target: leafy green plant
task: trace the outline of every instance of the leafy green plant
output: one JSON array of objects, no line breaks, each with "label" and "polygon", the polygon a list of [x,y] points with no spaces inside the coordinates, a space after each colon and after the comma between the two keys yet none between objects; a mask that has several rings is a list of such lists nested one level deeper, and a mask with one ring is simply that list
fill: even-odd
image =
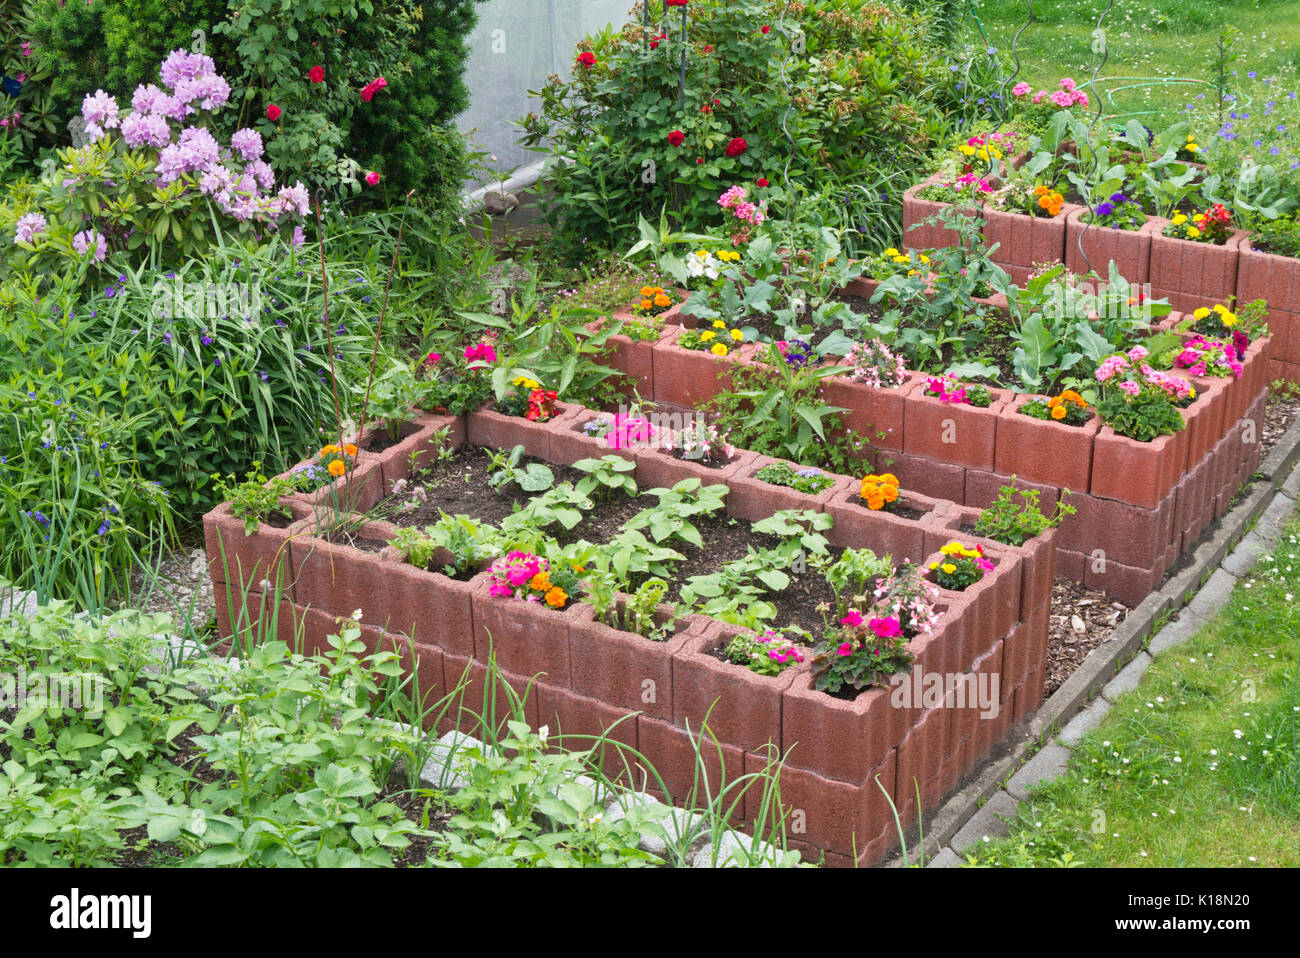
[{"label": "leafy green plant", "polygon": [[691,477],[677,483],[670,489],[659,488],[647,490],[642,494],[654,497],[658,500],[656,505],[643,510],[626,522],[623,531],[647,530],[656,544],[677,540],[702,549],[704,545],[700,532],[691,521],[693,517],[721,511],[725,507],[724,498],[728,491],[726,485],[718,484],[705,486],[699,478]]},{"label": "leafy green plant", "polygon": [[526,492],[539,492],[550,488],[555,483],[554,475],[551,469],[542,463],[529,463],[521,467],[518,462],[524,455],[525,449],[522,444],[514,447],[508,453],[498,450],[490,453],[488,484],[495,489],[501,489],[513,483]]},{"label": "leafy green plant", "polygon": [[742,665],[761,675],[773,676],[778,675],[787,668],[803,661],[803,657],[794,642],[784,637],[780,632],[770,629],[759,632],[742,632],[733,637],[724,649],[727,659],[734,664]]},{"label": "leafy green plant", "polygon": [[574,486],[580,495],[608,498],[619,490],[631,497],[637,495],[637,485],[630,474],[635,470],[635,462],[616,455],[607,455],[598,459],[586,458],[573,463],[571,467],[588,474]]},{"label": "leafy green plant", "polygon": [[834,484],[834,480],[830,475],[815,468],[804,468],[796,469],[787,462],[775,462],[761,468],[755,474],[755,478],[768,483],[796,489],[798,491],[813,495],[819,494]]},{"label": "leafy green plant", "polygon": [[1011,484],[1001,487],[997,498],[981,512],[974,529],[976,535],[1018,547],[1049,529],[1058,526],[1063,519],[1076,513],[1076,508],[1065,501],[1070,490],[1062,490],[1061,497],[1050,515],[1043,514],[1039,506],[1039,490],[1015,487],[1013,475]]},{"label": "leafy green plant", "polygon": [[275,514],[292,519],[293,512],[280,502],[280,498],[296,491],[295,486],[279,476],[268,480],[261,472],[261,464],[254,462],[241,483],[233,474],[225,479],[214,475],[216,493],[219,498],[229,502],[232,515],[244,520],[245,536],[255,533],[260,523]]},{"label": "leafy green plant", "polygon": [[418,568],[428,568],[434,560],[439,550],[446,550],[452,559],[441,567],[448,576],[464,577],[480,570],[484,564],[500,551],[501,537],[499,531],[489,524],[480,522],[467,515],[450,515],[440,510],[440,517],[437,523],[420,530],[409,527],[399,527],[392,540],[393,546],[403,553],[407,561]]}]

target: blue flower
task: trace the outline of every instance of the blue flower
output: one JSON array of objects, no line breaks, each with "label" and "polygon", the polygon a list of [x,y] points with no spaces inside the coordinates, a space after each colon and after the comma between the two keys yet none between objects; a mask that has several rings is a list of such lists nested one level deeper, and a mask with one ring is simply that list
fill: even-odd
[{"label": "blue flower", "polygon": [[1104,202],[1099,204],[1096,210],[1098,216],[1110,216],[1114,211],[1114,205],[1108,202]]},{"label": "blue flower", "polygon": [[110,528],[110,520],[106,518],[97,530],[97,535],[102,536],[106,535]]}]

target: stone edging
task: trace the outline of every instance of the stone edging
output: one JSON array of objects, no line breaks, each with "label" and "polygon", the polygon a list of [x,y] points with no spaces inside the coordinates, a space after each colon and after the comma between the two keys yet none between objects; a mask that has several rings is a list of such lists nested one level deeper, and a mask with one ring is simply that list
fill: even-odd
[{"label": "stone edging", "polygon": [[[1101,720],[1118,694],[1133,689],[1155,656],[1189,639],[1230,597],[1237,578],[1250,572],[1258,558],[1280,536],[1280,524],[1292,513],[1300,494],[1300,421],[1295,421],[1259,466],[1257,486],[1223,517],[1217,532],[1196,547],[1190,564],[1134,608],[1106,642],[1098,646],[1028,721],[1028,737],[1007,756],[991,764],[939,808],[925,827],[924,854],[928,867],[953,867],[963,864],[959,853],[986,835],[1004,835],[1017,802],[1032,785],[1062,773],[1072,747]],[[920,861],[922,847],[909,845],[908,861]],[[1035,741],[1049,743],[1030,757],[1030,745]],[[900,867],[902,858],[895,857],[885,867]],[[1170,620],[1157,632],[1155,626],[1163,617]],[[1099,701],[1085,705],[1100,688]],[[1249,529],[1261,517],[1260,529]]]}]

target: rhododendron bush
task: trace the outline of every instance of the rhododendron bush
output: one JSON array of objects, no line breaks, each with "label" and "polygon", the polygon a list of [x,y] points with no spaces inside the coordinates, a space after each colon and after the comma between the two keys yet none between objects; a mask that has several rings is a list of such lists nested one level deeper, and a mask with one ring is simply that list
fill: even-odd
[{"label": "rhododendron bush", "polygon": [[103,262],[110,251],[148,249],[153,262],[175,262],[200,252],[220,234],[240,234],[259,239],[279,228],[292,228],[309,210],[309,194],[302,182],[277,187],[275,173],[266,161],[262,136],[252,128],[239,128],[224,145],[213,133],[213,117],[229,104],[232,89],[207,55],[173,50],[158,69],[160,83],[138,84],[127,108],[101,89],[84,97],[80,117],[86,145],[59,151],[60,165],[49,168],[30,194],[34,209],[24,212],[14,227],[12,242],[31,255],[30,262],[47,264],[69,257]]}]

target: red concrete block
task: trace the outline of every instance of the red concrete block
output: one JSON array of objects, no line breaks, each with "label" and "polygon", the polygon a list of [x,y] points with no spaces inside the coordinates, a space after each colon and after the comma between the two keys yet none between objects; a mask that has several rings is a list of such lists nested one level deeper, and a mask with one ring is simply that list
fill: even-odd
[{"label": "red concrete block", "polygon": [[467,682],[449,704],[446,719],[455,721],[460,729],[482,739],[484,727],[493,726],[497,735],[505,735],[508,722],[516,718],[517,713],[535,731],[543,724],[539,718],[536,678],[517,675],[498,668],[494,682],[488,685],[488,667],[483,663],[444,653],[444,673],[450,688],[458,688],[467,671]]},{"label": "red concrete block", "polygon": [[476,588],[487,580],[486,572],[468,581],[452,579],[440,573],[417,568],[404,561],[399,552],[391,548],[381,555],[383,570],[368,580],[373,598],[361,606],[364,622],[381,626],[391,632],[408,636],[423,644],[434,645],[449,653],[468,658],[474,654],[472,596]]},{"label": "red concrete block", "polygon": [[1149,442],[1141,442],[1119,435],[1109,426],[1104,426],[1095,437],[1091,485],[1091,496],[1153,508],[1167,497],[1187,465],[1187,432],[1159,436]]},{"label": "red concrete block", "polygon": [[1196,466],[1185,475],[1176,488],[1177,495],[1175,508],[1174,535],[1179,545],[1179,553],[1186,550],[1199,539],[1201,533],[1212,518],[1214,494],[1210,482],[1213,464],[1208,452]]},{"label": "red concrete block", "polygon": [[539,681],[534,687],[539,724],[548,728],[548,745],[574,752],[583,752],[598,748],[597,741],[609,739],[598,746],[606,753],[598,760],[607,774],[618,774],[636,765],[638,760],[635,754],[639,747],[637,715],[633,712],[611,706],[597,699],[577,695],[570,690]]},{"label": "red concrete block", "polygon": [[1112,598],[1130,607],[1135,607],[1162,583],[1164,570],[1162,558],[1153,569],[1129,566],[1109,559],[1087,562],[1084,584],[1089,588],[1103,591]]},{"label": "red concrete block", "polygon": [[648,785],[659,790],[661,779],[668,798],[676,805],[703,804],[706,793],[716,798],[725,792],[724,807],[740,796],[737,817],[743,816],[745,800],[739,794],[745,783],[734,784],[745,772],[745,756],[743,751],[708,734],[693,720],[687,729],[642,714],[637,720],[640,751],[653,769],[646,772]]},{"label": "red concrete block", "polygon": [[897,747],[897,783],[893,798],[905,828],[915,821],[917,809],[916,790],[919,784],[921,795],[921,808],[926,811],[937,807],[943,796],[944,767],[952,755],[960,753],[960,741],[954,739],[951,725],[956,713],[952,709],[941,707],[925,711]]},{"label": "red concrete block", "polygon": [[[834,526],[825,534],[832,545],[839,547],[870,548],[878,555],[892,555],[896,561],[919,561],[925,554],[923,547],[923,527],[918,519],[911,519],[882,510],[870,510],[860,498],[860,484],[842,484],[834,489],[834,496],[825,504],[825,510],[834,520]],[[936,502],[928,497],[905,491],[897,502],[902,506],[924,514],[933,510]]]},{"label": "red concrete block", "polygon": [[964,466],[900,452],[890,454],[893,461],[887,469],[898,477],[903,488],[937,499],[945,499],[963,503],[965,495],[966,470]]},{"label": "red concrete block", "polygon": [[723,653],[733,637],[753,631],[719,622],[707,628],[703,634],[691,637],[672,659],[673,723],[680,727],[707,727],[720,740],[748,751],[758,751],[770,743],[782,749],[782,711],[783,695],[793,682],[808,673],[808,662],[790,666],[777,676],[762,676],[747,667],[720,660],[714,654]]},{"label": "red concrete block", "polygon": [[1032,716],[1038,709],[1044,700],[1045,684],[1045,669],[1039,669],[1031,672],[1029,676],[1015,693],[1015,702],[1012,722],[1017,724]]},{"label": "red concrete block", "polygon": [[292,582],[290,573],[289,544],[297,527],[312,514],[310,508],[299,502],[290,500],[284,504],[293,512],[294,521],[288,528],[278,528],[262,521],[252,535],[245,534],[244,520],[233,516],[228,502],[218,505],[203,517],[204,538],[209,574],[214,583],[231,583],[237,592],[244,588],[261,588],[264,580],[274,584],[279,577],[286,593],[292,600]]},{"label": "red concrete block", "polygon": [[868,444],[878,449],[899,450],[903,449],[904,423],[904,395],[923,374],[909,371],[907,380],[899,386],[891,388],[874,388],[854,381],[846,375],[830,377],[822,381],[821,398],[829,405],[846,409],[840,414],[844,432],[851,436],[864,438]]},{"label": "red concrete block", "polygon": [[1091,560],[1099,549],[1106,559],[1134,566],[1152,567],[1173,537],[1174,495],[1166,496],[1154,510],[1093,496],[1076,495],[1070,500],[1078,511],[1064,520],[1059,528],[1059,545],[1071,551],[1081,552]]},{"label": "red concrete block", "polygon": [[[969,602],[966,640],[971,658],[981,655],[999,639],[1007,635],[1019,619],[1022,585],[1021,559],[1014,552],[991,540],[983,540],[978,543],[958,536],[952,539],[971,549],[977,544],[984,550],[985,557],[993,562],[995,567],[978,581],[957,593],[940,588],[940,594],[947,601],[952,601],[949,596],[960,596]],[[945,561],[939,552],[934,552],[924,561],[927,567],[933,563]],[[927,570],[926,578],[933,582],[934,572]]]},{"label": "red concrete block", "polygon": [[563,610],[550,609],[541,604],[507,597],[494,597],[489,594],[490,583],[485,572],[472,595],[474,643],[474,658],[484,663],[493,654],[499,666],[506,671],[521,676],[541,675],[547,683],[557,687],[571,687],[569,648],[569,628],[582,615],[579,603],[572,603]]},{"label": "red concrete block", "polygon": [[937,225],[923,225],[922,221],[939,213],[947,204],[920,199],[916,194],[925,187],[939,181],[939,175],[935,175],[905,191],[903,201],[903,230],[902,249],[907,250],[926,250],[956,246],[961,244],[960,234],[953,230]]},{"label": "red concrete block", "polygon": [[[385,494],[381,456],[359,449],[353,468],[343,476],[311,492],[296,493],[283,499],[304,504],[316,512],[328,510],[332,513],[349,513],[364,514],[374,507]],[[291,469],[281,474],[281,478],[288,478],[295,470]],[[304,460],[299,466],[313,460]]]},{"label": "red concrete block", "polygon": [[1013,399],[1013,394],[1006,390],[992,389],[993,401],[989,407],[982,408],[962,403],[946,403],[925,394],[926,378],[915,384],[905,395],[904,416],[904,453],[971,468],[990,470],[994,468],[997,429],[1002,408]]},{"label": "red concrete block", "polygon": [[734,365],[739,356],[753,354],[753,343],[732,350],[724,357],[716,356],[706,350],[692,350],[678,346],[677,341],[686,332],[685,328],[671,330],[670,335],[659,341],[653,346],[654,391],[653,400],[696,409],[719,393],[732,388]]},{"label": "red concrete block", "polygon": [[1186,425],[1187,445],[1188,449],[1185,469],[1191,469],[1208,455],[1211,448],[1222,436],[1226,429],[1224,416],[1228,403],[1229,384],[1226,380],[1197,378],[1193,382],[1198,394],[1192,405],[1181,410]]},{"label": "red concrete block", "polygon": [[[381,553],[364,551],[342,543],[331,543],[304,530],[291,539],[289,553],[289,566],[297,601],[336,615],[350,615],[358,609],[362,610],[362,623],[383,628],[387,626],[390,612],[382,584],[388,564],[381,560]],[[387,542],[396,531],[387,521],[366,523],[355,530],[356,538]],[[310,527],[316,524],[308,519]]]},{"label": "red concrete block", "polygon": [[1168,221],[1153,219],[1159,225],[1151,233],[1150,280],[1154,297],[1168,299],[1175,309],[1188,314],[1198,308],[1227,302],[1236,293],[1239,250],[1247,234],[1235,229],[1226,243],[1221,246],[1164,236],[1162,232]]},{"label": "red concrete block", "polygon": [[1046,659],[1049,635],[1050,617],[1050,603],[1046,603],[1032,611],[1028,620],[1018,624],[1003,644],[1002,675],[1003,686],[1007,691],[1018,687],[1033,670],[1043,668]]},{"label": "red concrete block", "polygon": [[279,604],[274,602],[272,596],[253,589],[238,589],[219,582],[214,584],[214,601],[217,624],[217,637],[223,641],[238,635],[241,644],[256,645],[269,638],[280,638],[293,648],[292,640],[300,614],[287,594],[281,593]]},{"label": "red concrete block", "polygon": [[800,672],[783,692],[782,739],[787,765],[812,771],[825,778],[856,784],[867,783],[870,775],[897,745],[921,711],[919,707],[908,706],[892,686],[866,689],[850,701],[814,689],[810,673]]},{"label": "red concrete block", "polygon": [[631,449],[610,449],[604,439],[588,435],[581,430],[583,425],[601,416],[598,412],[584,408],[575,417],[547,426],[550,433],[550,448],[548,460],[557,465],[569,465],[587,458],[598,459],[607,455],[616,455],[631,461],[635,461],[635,452]]},{"label": "red concrete block", "polygon": [[[785,767],[780,772],[780,797],[787,835],[795,841],[806,841],[812,846],[845,855],[864,852],[865,848],[895,826],[889,800],[895,793],[896,754],[891,751],[882,764],[871,772],[866,782],[858,785],[830,780],[804,769]],[[763,758],[750,753],[745,755],[745,774],[757,773],[767,765]],[[747,800],[758,800],[756,783],[746,795]]]},{"label": "red concrete block", "polygon": [[690,638],[699,635],[714,622],[702,616],[689,616],[679,624],[681,629],[664,642],[652,641],[640,635],[619,630],[594,620],[591,607],[583,604],[570,624],[569,635],[571,685],[575,693],[602,701],[621,709],[632,710],[666,721],[671,721],[673,714],[673,689],[672,658]]},{"label": "red concrete block", "polygon": [[737,450],[731,462],[717,466],[704,465],[696,461],[676,458],[656,448],[640,448],[635,451],[636,465],[634,477],[639,489],[668,488],[687,478],[699,478],[704,485],[727,484],[732,476],[750,466],[755,461],[757,453]]},{"label": "red concrete block", "polygon": [[991,248],[995,242],[999,245],[992,259],[1005,269],[1011,266],[1031,268],[1036,264],[1064,262],[1066,230],[1066,222],[1070,214],[1083,209],[1073,204],[1065,204],[1057,216],[1030,216],[1024,213],[999,211],[986,206],[982,213],[986,221],[983,231],[985,244]]},{"label": "red concrete block", "polygon": [[[459,448],[466,441],[466,426],[464,417],[423,413],[403,427],[401,441],[373,454],[379,460],[383,486],[381,496],[388,496],[397,481],[418,473],[436,460],[438,448],[438,436],[442,429],[448,429],[444,441],[451,449]],[[357,442],[365,450],[381,438],[380,431],[368,427]]]},{"label": "red concrete block", "polygon": [[757,521],[768,517],[781,510],[794,509],[824,512],[827,503],[841,491],[860,487],[860,480],[822,471],[833,479],[834,483],[821,493],[815,495],[804,493],[789,487],[776,485],[757,478],[756,474],[762,469],[773,464],[783,462],[796,470],[802,467],[797,463],[756,454],[754,459],[739,471],[733,472],[727,481],[730,491],[726,500],[727,513],[736,518]]},{"label": "red concrete block", "polygon": [[1004,475],[1015,475],[1025,480],[1078,491],[1087,491],[1091,475],[1093,439],[1101,427],[1101,420],[1095,415],[1083,426],[1071,426],[1056,422],[1036,419],[1021,412],[1024,404],[1039,397],[1023,395],[1015,397],[1003,410],[997,429],[995,472]]},{"label": "red concrete block", "polygon": [[547,422],[533,422],[522,416],[509,416],[497,411],[489,405],[466,416],[468,441],[473,445],[508,451],[519,445],[523,445],[525,455],[550,461],[550,439],[555,427],[578,416],[583,411],[583,407],[565,403],[557,403],[557,415]]},{"label": "red concrete block", "polygon": [[[966,473],[966,488],[964,505],[973,509],[983,510],[989,507],[999,496],[1003,487],[1010,485],[1018,489],[1039,491],[1039,509],[1048,513],[1054,509],[1061,495],[1061,489],[1057,486],[1031,481],[1016,474],[1008,474],[971,469]],[[1086,490],[1070,488],[1072,493],[1081,493]]]},{"label": "red concrete block", "polygon": [[[1139,285],[1148,282],[1151,265],[1152,236],[1158,221],[1150,219],[1141,229],[1132,231],[1087,224],[1081,218],[1089,211],[1085,207],[1070,214],[1066,223],[1065,262],[1070,272],[1080,274],[1088,272],[1090,262],[1092,271],[1104,278],[1109,276],[1109,264],[1114,261],[1121,276],[1130,283]],[[1079,246],[1082,236],[1082,254]]]}]

